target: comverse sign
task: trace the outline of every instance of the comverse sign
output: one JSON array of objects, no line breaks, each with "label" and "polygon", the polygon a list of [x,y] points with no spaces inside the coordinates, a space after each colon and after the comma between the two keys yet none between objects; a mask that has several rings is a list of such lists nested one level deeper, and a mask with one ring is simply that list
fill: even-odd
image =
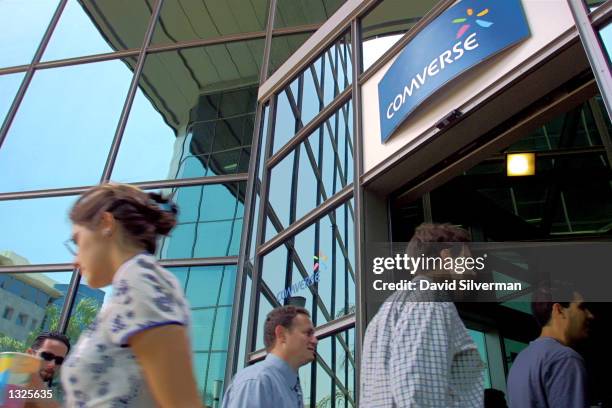
[{"label": "comverse sign", "polygon": [[503,50],[529,37],[530,33],[526,18],[520,0],[464,0],[456,3],[419,32],[406,46],[378,84],[381,138],[384,143],[409,115],[430,96],[462,73]]}]

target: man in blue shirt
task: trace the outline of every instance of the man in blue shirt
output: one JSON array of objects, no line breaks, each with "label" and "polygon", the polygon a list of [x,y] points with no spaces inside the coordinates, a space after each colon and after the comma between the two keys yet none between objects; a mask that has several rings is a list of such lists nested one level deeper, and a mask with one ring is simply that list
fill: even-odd
[{"label": "man in blue shirt", "polygon": [[[560,289],[567,292],[564,297],[557,288],[548,288],[542,285],[533,296],[532,311],[541,328],[541,335],[517,356],[509,372],[507,388],[510,408],[537,407],[572,408],[589,407],[586,389],[586,372],[583,358],[571,348],[588,336],[589,323],[594,318],[583,301],[582,296],[572,290]],[[574,299],[570,302],[555,301]]]},{"label": "man in blue shirt", "polygon": [[264,325],[264,344],[268,353],[264,361],[248,367],[238,373],[225,393],[222,408],[266,408],[270,407],[297,408],[304,408],[303,396],[297,370],[302,366],[314,361],[316,346],[318,341],[314,334],[314,328],[308,311],[302,307],[292,306],[284,306],[273,309],[268,315]]}]

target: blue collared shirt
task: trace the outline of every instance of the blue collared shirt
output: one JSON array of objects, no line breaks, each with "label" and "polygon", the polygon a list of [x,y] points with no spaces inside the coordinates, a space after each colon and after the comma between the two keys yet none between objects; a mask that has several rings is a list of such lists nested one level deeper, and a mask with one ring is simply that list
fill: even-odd
[{"label": "blue collared shirt", "polygon": [[227,390],[223,399],[222,408],[266,408],[273,407],[304,408],[303,398],[298,374],[286,361],[271,353],[266,356],[264,361],[248,367],[237,373]]}]

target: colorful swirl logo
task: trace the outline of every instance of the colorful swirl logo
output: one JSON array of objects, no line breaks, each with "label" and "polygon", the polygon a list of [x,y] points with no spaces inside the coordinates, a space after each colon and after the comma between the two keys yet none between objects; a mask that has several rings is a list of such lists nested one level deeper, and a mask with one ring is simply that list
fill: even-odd
[{"label": "colorful swirl logo", "polygon": [[489,13],[489,9],[487,8],[483,10],[476,14],[476,18],[472,16],[474,16],[474,11],[472,8],[468,8],[466,12],[468,17],[462,18],[457,18],[452,21],[455,24],[463,24],[459,29],[456,35],[456,39],[461,38],[467,31],[471,26],[470,22],[467,20],[471,20],[475,18],[475,23],[479,26],[484,28],[488,28],[492,26],[493,22],[488,21],[478,18],[484,16]]}]

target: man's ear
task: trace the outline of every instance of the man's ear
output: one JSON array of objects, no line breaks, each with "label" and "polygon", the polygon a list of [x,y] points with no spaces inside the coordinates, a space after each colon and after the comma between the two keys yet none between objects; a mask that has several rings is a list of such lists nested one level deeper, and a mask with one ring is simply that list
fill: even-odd
[{"label": "man's ear", "polygon": [[559,314],[563,316],[564,316],[564,309],[562,305],[558,303],[553,303],[551,313],[551,317],[555,315],[555,314]]},{"label": "man's ear", "polygon": [[26,351],[27,355],[28,354],[34,355],[36,353],[32,348],[28,348]]},{"label": "man's ear", "polygon": [[284,343],[286,340],[286,328],[281,325],[277,325],[274,330],[275,332],[276,344]]}]

